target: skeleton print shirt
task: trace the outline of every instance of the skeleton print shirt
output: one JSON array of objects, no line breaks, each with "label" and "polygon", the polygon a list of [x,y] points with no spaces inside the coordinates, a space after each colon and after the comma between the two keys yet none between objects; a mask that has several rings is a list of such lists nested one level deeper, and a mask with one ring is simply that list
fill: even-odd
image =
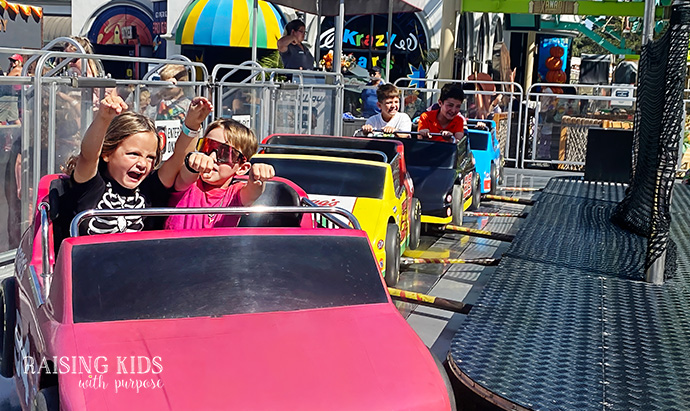
[{"label": "skeleton print shirt", "polygon": [[[105,167],[100,167],[98,173],[90,180],[84,183],[76,183],[72,177],[70,182],[71,189],[63,199],[61,209],[66,210],[74,210],[74,213],[70,213],[70,219],[80,212],[89,209],[135,209],[149,207],[166,207],[169,199],[169,191],[161,182],[156,171],[152,172],[136,189],[127,189],[109,177]],[[153,228],[155,219],[138,216],[115,216],[113,217],[94,217],[86,219],[80,226],[80,234],[84,235],[132,232],[140,231]]]}]

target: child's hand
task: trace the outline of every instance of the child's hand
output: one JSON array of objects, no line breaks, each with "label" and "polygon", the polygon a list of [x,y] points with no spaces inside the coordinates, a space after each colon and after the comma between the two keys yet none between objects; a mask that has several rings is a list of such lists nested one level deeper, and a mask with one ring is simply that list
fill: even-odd
[{"label": "child's hand", "polygon": [[268,180],[275,176],[275,171],[272,165],[257,163],[252,165],[248,175],[249,184],[262,185],[264,181]]},{"label": "child's hand", "polygon": [[430,130],[428,129],[422,129],[420,130],[419,131],[419,136],[422,138],[430,138]]},{"label": "child's hand", "polygon": [[362,126],[361,130],[366,134],[373,132],[373,126],[369,124],[366,124]]},{"label": "child's hand", "polygon": [[395,127],[389,126],[384,126],[382,130],[384,134],[394,134],[397,129]]},{"label": "child's hand", "polygon": [[105,98],[100,102],[99,109],[97,115],[102,119],[106,120],[108,123],[115,117],[128,109],[127,105],[122,98],[118,95],[117,91],[114,87],[111,92],[105,96]]},{"label": "child's hand", "polygon": [[192,169],[201,174],[209,173],[215,170],[218,171],[218,166],[213,159],[209,156],[203,153],[195,152],[191,152],[188,156],[187,165]]},{"label": "child's hand", "polygon": [[195,97],[192,101],[189,109],[187,114],[185,118],[185,123],[187,127],[191,130],[199,130],[202,124],[208,115],[212,112],[213,108],[212,104],[207,98],[203,97]]}]

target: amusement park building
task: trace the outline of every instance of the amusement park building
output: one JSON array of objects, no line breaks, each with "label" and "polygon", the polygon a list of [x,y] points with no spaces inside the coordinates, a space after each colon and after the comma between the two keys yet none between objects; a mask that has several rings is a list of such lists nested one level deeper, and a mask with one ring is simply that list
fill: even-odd
[{"label": "amusement park building", "polygon": [[[161,1],[103,0],[72,0],[72,33],[89,37],[99,53],[163,57],[182,53],[195,60],[201,60],[211,66],[218,63],[238,63],[249,59],[249,14],[253,0],[165,0]],[[400,15],[395,17],[392,46],[394,63],[397,67],[391,77],[418,75],[432,76],[437,69],[432,63],[436,54],[428,51],[439,48],[442,8],[442,0],[428,0],[422,11],[408,16]],[[457,19],[456,74],[459,78],[472,71],[488,71],[495,42],[510,41],[504,37],[503,15],[491,13],[465,13]],[[346,53],[352,52],[361,66],[369,66],[385,55],[385,41],[376,38],[385,35],[385,16],[347,16],[343,47]],[[297,11],[286,7],[261,4],[258,38],[261,56],[273,49],[285,23],[298,15]],[[324,54],[334,44],[328,30],[333,25],[332,18],[323,18],[319,43]],[[308,43],[315,44],[318,30],[315,17],[307,15]],[[126,39],[126,26],[135,26],[137,39]],[[366,34],[371,34],[372,45],[365,44]],[[233,50],[216,48],[236,46]]]}]

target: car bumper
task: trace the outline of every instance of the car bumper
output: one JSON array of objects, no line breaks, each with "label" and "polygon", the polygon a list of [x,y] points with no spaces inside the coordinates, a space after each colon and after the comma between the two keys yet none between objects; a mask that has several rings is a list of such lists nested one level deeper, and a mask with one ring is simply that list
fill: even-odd
[{"label": "car bumper", "polygon": [[446,217],[441,217],[425,215],[421,216],[421,223],[439,224],[443,225],[448,224],[450,224],[452,220],[452,216]]}]

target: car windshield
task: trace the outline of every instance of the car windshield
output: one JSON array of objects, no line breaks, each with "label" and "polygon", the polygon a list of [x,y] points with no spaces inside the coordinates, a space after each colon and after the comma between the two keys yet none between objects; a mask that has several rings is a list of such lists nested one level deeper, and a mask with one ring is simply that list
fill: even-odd
[{"label": "car windshield", "polygon": [[470,146],[471,150],[475,150],[486,151],[488,148],[488,135],[484,132],[475,132],[469,131],[469,136]]},{"label": "car windshield", "polygon": [[73,315],[75,323],[143,319],[157,319],[220,316],[235,314],[300,310],[388,302],[367,238],[342,236],[268,236],[244,235],[234,236],[191,238],[175,238],[76,245],[72,251],[72,271]]},{"label": "car windshield", "polygon": [[276,175],[290,180],[302,188],[307,194],[357,197],[364,198],[382,198],[385,179],[386,167],[366,164],[343,162],[288,158],[255,157],[252,162],[271,164],[275,169]]},{"label": "car windshield", "polygon": [[457,153],[457,148],[455,144],[451,143],[402,138],[398,140],[404,143],[405,159],[407,166],[414,167],[426,167],[455,168],[455,160]]}]

